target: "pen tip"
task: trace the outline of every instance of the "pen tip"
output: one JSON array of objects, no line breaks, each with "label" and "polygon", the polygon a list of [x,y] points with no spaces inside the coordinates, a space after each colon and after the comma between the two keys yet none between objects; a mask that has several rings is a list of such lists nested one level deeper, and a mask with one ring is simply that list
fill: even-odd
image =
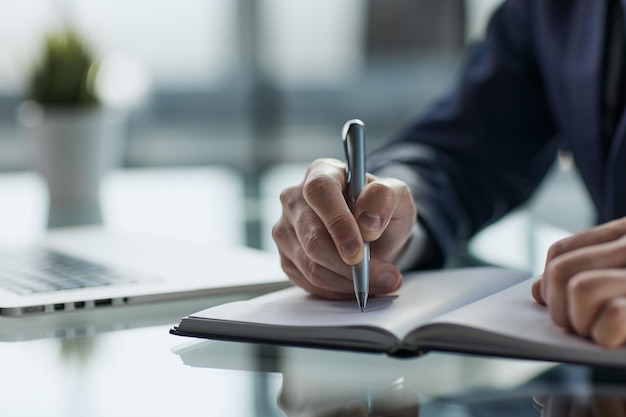
[{"label": "pen tip", "polygon": [[361,312],[364,312],[367,302],[368,294],[365,292],[359,292],[355,295],[357,296],[357,302]]}]

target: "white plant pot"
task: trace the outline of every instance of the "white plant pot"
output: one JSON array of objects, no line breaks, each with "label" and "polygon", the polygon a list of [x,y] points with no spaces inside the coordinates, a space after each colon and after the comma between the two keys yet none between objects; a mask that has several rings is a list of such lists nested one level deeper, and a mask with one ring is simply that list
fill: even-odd
[{"label": "white plant pot", "polygon": [[31,103],[20,109],[19,119],[23,129],[28,153],[34,169],[42,175],[47,183],[49,194],[49,206],[48,227],[55,227],[97,224],[102,223],[102,213],[100,201],[100,186],[103,176],[111,169],[119,165],[121,161],[125,128],[122,115],[113,111],[98,107],[90,108],[64,108],[44,109]]}]

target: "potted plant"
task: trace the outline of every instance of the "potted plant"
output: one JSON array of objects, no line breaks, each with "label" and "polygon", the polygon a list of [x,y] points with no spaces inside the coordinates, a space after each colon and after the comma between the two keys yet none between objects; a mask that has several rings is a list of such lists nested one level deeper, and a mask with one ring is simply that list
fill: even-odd
[{"label": "potted plant", "polygon": [[93,51],[76,30],[67,26],[46,35],[41,54],[30,75],[26,93],[28,100],[21,105],[18,115],[26,137],[28,151],[35,168],[45,178],[49,192],[49,208],[48,227],[102,223],[100,200],[100,183],[104,173],[118,163],[121,154],[122,128],[120,118],[101,103],[96,90],[96,82],[99,66]]},{"label": "potted plant", "polygon": [[73,28],[66,27],[59,31],[49,33],[44,42],[44,46],[40,60],[35,66],[30,78],[29,88],[29,95],[31,99],[44,106],[86,107],[97,106],[99,102],[95,89],[95,81],[98,69],[98,63],[93,52]]}]

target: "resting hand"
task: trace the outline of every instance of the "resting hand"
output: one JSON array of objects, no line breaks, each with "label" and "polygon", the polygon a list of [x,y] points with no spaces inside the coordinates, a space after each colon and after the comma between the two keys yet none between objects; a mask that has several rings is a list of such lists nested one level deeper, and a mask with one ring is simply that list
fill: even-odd
[{"label": "resting hand", "polygon": [[552,320],[560,326],[609,347],[616,347],[626,343],[626,218],[622,218],[579,233],[555,243],[549,250],[543,276],[533,286],[533,296],[537,302],[548,307]]},{"label": "resting hand", "polygon": [[409,189],[402,181],[388,178],[380,179],[368,174],[367,183],[355,205],[355,213],[351,213],[345,200],[346,186],[346,168],[344,163],[331,159],[320,159],[311,164],[302,183],[286,189],[281,193],[282,215],[272,230],[280,254],[282,267],[293,283],[320,297],[332,299],[342,299],[354,297],[350,266],[359,263],[363,256],[363,240],[371,242],[370,283],[370,294],[381,294],[396,290],[401,284],[402,278],[399,270],[393,263],[399,256],[410,238],[416,219],[416,209]]}]

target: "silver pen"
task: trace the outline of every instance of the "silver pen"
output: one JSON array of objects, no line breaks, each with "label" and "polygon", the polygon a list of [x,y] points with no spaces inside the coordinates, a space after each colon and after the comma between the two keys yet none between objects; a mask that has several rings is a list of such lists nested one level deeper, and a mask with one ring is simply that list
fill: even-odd
[{"label": "silver pen", "polygon": [[[364,124],[361,120],[353,119],[345,123],[342,130],[342,136],[346,158],[347,170],[347,202],[350,209],[354,214],[355,203],[366,184],[365,151],[365,143]],[[352,266],[352,275],[356,299],[359,307],[362,312],[365,310],[369,293],[369,272],[370,250],[369,243],[364,241],[364,246],[363,259],[359,264]]]}]

